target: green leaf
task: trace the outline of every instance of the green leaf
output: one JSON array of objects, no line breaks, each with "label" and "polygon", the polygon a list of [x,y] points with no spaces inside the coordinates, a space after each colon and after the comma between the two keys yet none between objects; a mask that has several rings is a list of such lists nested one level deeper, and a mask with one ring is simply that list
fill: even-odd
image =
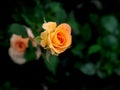
[{"label": "green leaf", "polygon": [[54,77],[50,76],[46,76],[46,80],[52,83],[57,83],[57,79],[53,76]]},{"label": "green leaf", "polygon": [[8,81],[6,81],[1,87],[0,85],[0,90],[18,90],[18,88],[11,87],[11,83]]},{"label": "green leaf", "polygon": [[38,37],[35,37],[35,42],[36,40],[37,44],[40,44],[41,39],[40,36],[36,36]]},{"label": "green leaf", "polygon": [[36,59],[36,55],[34,51],[32,50],[27,50],[24,56],[25,57],[27,61],[31,61]]},{"label": "green leaf", "polygon": [[96,72],[96,68],[94,64],[89,62],[90,63],[87,63],[81,66],[80,69],[84,74],[89,75],[94,75]]},{"label": "green leaf", "polygon": [[71,12],[68,18],[67,22],[69,23],[73,30],[73,32],[75,35],[79,35],[80,33],[80,25],[76,20],[75,16],[73,12]]},{"label": "green leaf", "polygon": [[10,89],[10,82],[8,81],[7,80],[4,84],[4,86],[6,89]]},{"label": "green leaf", "polygon": [[78,44],[73,48],[72,49],[72,53],[77,56],[82,57],[83,57],[82,51],[85,47],[85,45],[81,43],[82,44]]},{"label": "green leaf", "polygon": [[67,17],[67,15],[65,11],[63,10],[65,9],[59,9],[61,10],[57,11],[55,16],[56,18],[56,22],[61,23],[65,22],[65,21]]},{"label": "green leaf", "polygon": [[36,60],[37,56],[36,58],[36,48],[32,46],[31,42],[29,42],[29,46],[26,50],[24,56],[28,62],[29,61]]},{"label": "green leaf", "polygon": [[[65,21],[67,17],[67,15],[65,11],[62,7],[60,3],[56,2],[50,2],[52,3],[48,3],[46,6],[47,11],[48,9],[48,14],[49,18],[53,20],[54,21],[55,21],[59,24],[65,22]],[[54,6],[54,7],[53,8],[53,6]]]},{"label": "green leaf", "polygon": [[113,63],[117,63],[118,61],[118,56],[116,52],[107,51],[105,54],[106,57]]},{"label": "green leaf", "polygon": [[91,34],[91,29],[89,24],[85,24],[82,28],[81,31],[81,35],[82,39],[86,42],[90,40],[91,38],[92,32]]},{"label": "green leaf", "polygon": [[114,69],[115,75],[116,73],[119,77],[120,75],[120,67],[118,67]]},{"label": "green leaf", "polygon": [[23,14],[21,15],[24,20],[28,25],[32,27],[33,23],[29,18],[27,15]]},{"label": "green leaf", "polygon": [[93,45],[89,47],[88,51],[88,55],[93,54],[100,51],[101,50],[101,46],[96,44],[97,45]]},{"label": "green leaf", "polygon": [[115,64],[112,64],[108,62],[108,63],[105,64],[102,68],[106,73],[108,75],[112,75],[113,69],[113,65]]},{"label": "green leaf", "polygon": [[92,23],[95,24],[95,25],[99,23],[99,18],[97,14],[93,13],[91,13],[89,17]]},{"label": "green leaf", "polygon": [[[56,12],[60,9],[61,9],[61,4],[57,2],[51,2],[47,4],[46,5],[46,9],[51,8],[51,11]],[[54,7],[53,8],[53,6],[54,6]]]},{"label": "green leaf", "polygon": [[47,60],[45,56],[44,57],[44,62],[49,71],[51,71],[53,74],[54,76],[56,73],[57,67],[59,62],[58,59],[58,57],[53,55],[50,55],[49,57],[49,61]]},{"label": "green leaf", "polygon": [[111,33],[115,31],[118,25],[118,21],[117,20],[114,16],[110,15],[105,15],[107,16],[103,16],[101,20],[102,25],[107,31],[111,32]]},{"label": "green leaf", "polygon": [[112,35],[108,35],[104,37],[103,40],[103,45],[106,47],[108,47],[112,49],[113,50],[117,50],[119,46],[118,40],[117,37],[116,37]]},{"label": "green leaf", "polygon": [[23,25],[15,23],[14,23],[10,25],[8,29],[8,33],[13,34],[22,35],[23,37],[27,37],[27,33],[25,27]]},{"label": "green leaf", "polygon": [[98,77],[103,78],[104,78],[108,75],[106,73],[99,70],[98,72],[97,70],[97,73]]},{"label": "green leaf", "polygon": [[82,65],[82,63],[77,61],[74,66],[76,68],[80,70],[80,68]]},{"label": "green leaf", "polygon": [[35,7],[34,12],[34,17],[38,20],[35,20],[40,22],[41,20],[45,15],[45,13],[43,9],[40,5],[39,5]]}]

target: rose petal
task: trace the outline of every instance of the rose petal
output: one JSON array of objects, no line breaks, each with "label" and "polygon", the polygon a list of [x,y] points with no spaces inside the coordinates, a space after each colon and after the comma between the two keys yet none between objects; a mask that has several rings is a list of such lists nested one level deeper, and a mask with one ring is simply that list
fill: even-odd
[{"label": "rose petal", "polygon": [[34,36],[31,29],[29,27],[25,26],[24,26],[27,32],[28,36],[29,37],[34,38]]},{"label": "rose petal", "polygon": [[16,51],[14,48],[10,47],[8,51],[9,56],[10,56],[12,61],[17,64],[21,64],[20,65],[25,63],[26,61],[26,59],[24,57],[24,52],[20,52],[22,53]]},{"label": "rose petal", "polygon": [[41,51],[39,47],[37,47],[36,53],[37,59],[37,61],[40,57],[42,53],[41,52]]},{"label": "rose petal", "polygon": [[32,43],[33,47],[37,47],[37,43],[33,40],[34,38],[33,32],[32,31],[29,27],[25,26],[24,26],[27,32],[28,36],[30,39]]},{"label": "rose petal", "polygon": [[10,40],[10,43],[11,47],[15,49],[20,52],[24,52],[25,50],[28,46],[28,44],[29,38],[23,38],[19,35],[17,35],[13,34]]},{"label": "rose petal", "polygon": [[43,29],[44,29],[49,32],[51,32],[55,30],[57,24],[55,23],[57,22],[48,22],[46,23],[45,23],[42,25]]},{"label": "rose petal", "polygon": [[46,47],[48,43],[48,38],[47,40],[48,36],[48,32],[44,31],[45,32],[42,32],[40,36],[42,40],[41,40],[40,44],[42,47]]},{"label": "rose petal", "polygon": [[71,29],[70,25],[66,23],[61,23],[63,24],[58,25],[56,29],[55,30],[55,31],[60,30],[64,30],[68,32],[68,34],[71,34]]}]

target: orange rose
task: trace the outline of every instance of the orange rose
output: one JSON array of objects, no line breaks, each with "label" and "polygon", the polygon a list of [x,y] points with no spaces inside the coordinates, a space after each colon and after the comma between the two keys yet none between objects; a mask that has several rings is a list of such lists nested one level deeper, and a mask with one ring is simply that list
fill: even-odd
[{"label": "orange rose", "polygon": [[22,36],[13,34],[10,40],[11,47],[17,51],[20,52],[25,52],[25,51],[28,46],[28,44],[29,38],[22,38]]},{"label": "orange rose", "polygon": [[47,48],[49,48],[50,49],[52,54],[57,55],[63,52],[69,47],[70,47],[71,43],[72,43],[71,28],[67,23],[63,23],[56,27],[56,23],[54,22],[47,22],[49,23],[45,23],[44,22],[43,27],[45,30],[46,31],[42,32],[40,36],[42,40],[41,41],[40,43],[42,47]]}]

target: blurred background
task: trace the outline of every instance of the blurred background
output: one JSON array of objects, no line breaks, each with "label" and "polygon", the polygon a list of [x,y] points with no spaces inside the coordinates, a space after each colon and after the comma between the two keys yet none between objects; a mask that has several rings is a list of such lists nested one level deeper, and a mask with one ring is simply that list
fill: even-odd
[{"label": "blurred background", "polygon": [[[120,90],[119,84],[120,78],[120,20],[120,0],[77,0],[79,1],[71,0],[66,1],[64,0],[1,0],[0,3],[0,44],[0,90],[63,90]],[[14,32],[19,33],[18,29],[23,25],[27,26],[33,30],[35,36],[40,34],[36,32],[38,29],[42,31],[42,25],[44,21],[43,17],[48,21],[52,21],[57,22],[57,24],[63,23],[63,22],[67,23],[71,26],[72,30],[72,44],[70,48],[63,53],[56,57],[51,57],[50,63],[46,62],[41,56],[38,61],[32,57],[24,64],[21,65],[14,63],[8,53],[8,50],[10,46],[10,37]],[[28,56],[32,54],[29,52]]]}]

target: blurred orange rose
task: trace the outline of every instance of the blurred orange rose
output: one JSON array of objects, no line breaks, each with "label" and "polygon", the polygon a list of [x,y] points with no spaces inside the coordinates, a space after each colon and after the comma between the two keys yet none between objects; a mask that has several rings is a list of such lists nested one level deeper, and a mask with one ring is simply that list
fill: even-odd
[{"label": "blurred orange rose", "polygon": [[24,26],[28,35],[28,37],[26,38],[24,38],[20,35],[13,34],[10,39],[10,47],[8,51],[9,56],[10,56],[14,63],[15,62],[17,64],[23,64],[27,62],[26,58],[24,56],[26,50],[29,46],[28,42],[31,41],[32,45],[32,46],[36,48],[36,53],[35,51],[36,56],[36,60],[40,60],[39,59],[41,55],[41,51],[39,47],[38,47],[36,42],[34,40],[34,35],[32,31],[29,27],[25,26]]},{"label": "blurred orange rose", "polygon": [[10,47],[8,51],[9,55],[13,61],[14,62],[18,64],[24,64],[26,61],[25,57],[24,59],[24,54],[27,47],[28,47],[28,43],[29,39],[27,38],[22,38],[22,36],[14,34],[13,34],[10,39]]},{"label": "blurred orange rose", "polygon": [[57,55],[63,52],[69,47],[70,47],[71,43],[72,43],[71,28],[69,24],[65,23],[63,23],[56,27],[56,23],[54,22],[47,22],[49,23],[45,23],[44,22],[43,27],[45,30],[46,31],[42,32],[40,36],[42,40],[41,41],[40,43],[42,47],[47,48],[49,48],[52,54]]}]

